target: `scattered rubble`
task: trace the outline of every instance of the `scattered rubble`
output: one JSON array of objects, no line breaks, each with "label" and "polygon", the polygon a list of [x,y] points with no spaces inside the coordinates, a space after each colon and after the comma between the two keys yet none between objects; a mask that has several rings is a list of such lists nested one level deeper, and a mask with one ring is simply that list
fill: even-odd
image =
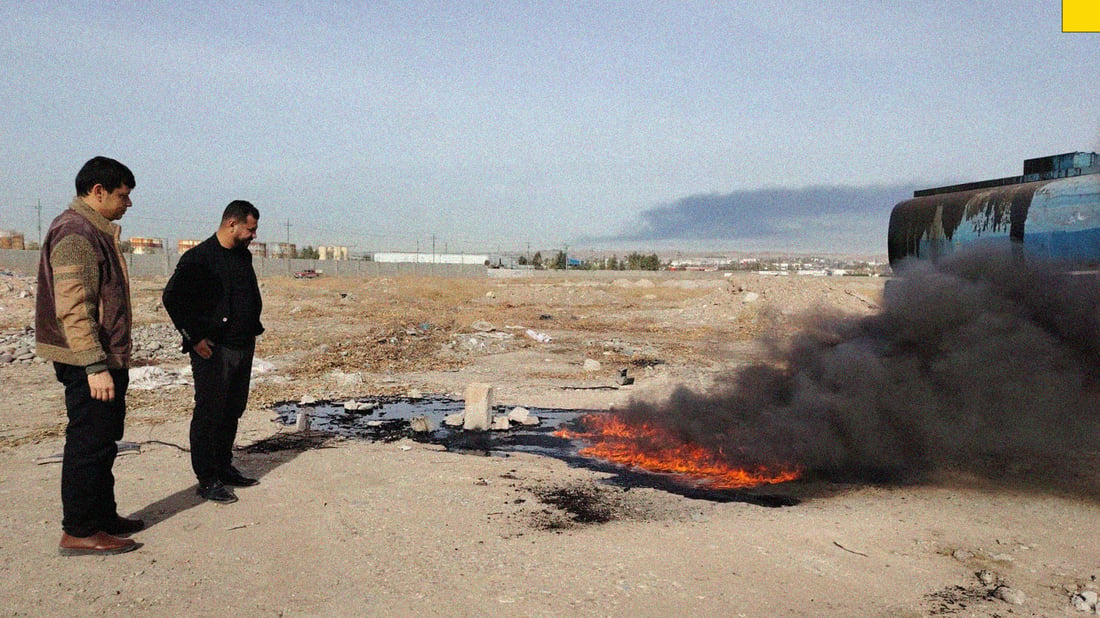
[{"label": "scattered rubble", "polygon": [[346,411],[353,412],[368,412],[373,410],[378,407],[378,403],[375,401],[365,401],[361,402],[356,400],[349,400],[344,403],[343,407]]},{"label": "scattered rubble", "polygon": [[[187,357],[181,350],[179,333],[169,324],[146,324],[134,328],[132,335],[133,344],[132,353],[132,362],[134,366],[175,361],[185,361]],[[27,364],[46,361],[35,356],[35,332],[33,326],[27,325],[16,331],[0,333],[0,366],[12,364]]]},{"label": "scattered rubble", "polygon": [[1078,611],[1100,614],[1100,607],[1097,606],[1100,604],[1100,597],[1096,590],[1085,590],[1074,593],[1071,598],[1071,605]]},{"label": "scattered rubble", "polygon": [[133,390],[151,390],[167,386],[186,385],[192,383],[184,377],[180,371],[150,365],[148,366],[134,367],[130,369],[129,374],[130,379],[128,389]]},{"label": "scattered rubble", "polygon": [[525,333],[527,337],[541,343],[550,343],[552,340],[551,336],[545,333],[538,332],[531,329],[526,329]]},{"label": "scattered rubble", "polygon": [[34,350],[34,331],[32,327],[26,326],[20,332],[0,334],[0,366],[11,364],[28,364],[36,361]]}]

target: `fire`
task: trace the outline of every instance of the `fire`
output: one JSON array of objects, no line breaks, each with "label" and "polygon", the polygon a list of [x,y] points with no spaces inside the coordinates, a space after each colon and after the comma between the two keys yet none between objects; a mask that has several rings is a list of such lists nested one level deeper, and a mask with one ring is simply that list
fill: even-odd
[{"label": "fire", "polygon": [[758,467],[752,470],[735,467],[716,454],[698,445],[684,442],[662,429],[649,424],[630,424],[610,414],[590,414],[580,419],[584,427],[583,431],[558,430],[555,435],[570,439],[581,439],[593,443],[579,451],[583,455],[655,472],[679,474],[705,482],[711,487],[718,489],[738,489],[792,481],[800,478],[801,472],[797,467],[777,469]]}]

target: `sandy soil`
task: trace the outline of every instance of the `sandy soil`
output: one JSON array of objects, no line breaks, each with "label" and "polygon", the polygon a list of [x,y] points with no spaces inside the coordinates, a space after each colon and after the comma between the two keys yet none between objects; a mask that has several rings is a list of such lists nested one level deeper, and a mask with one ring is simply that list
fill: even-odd
[{"label": "sandy soil", "polygon": [[[636,398],[662,399],[676,384],[703,389],[717,375],[754,360],[763,334],[793,332],[801,312],[823,307],[863,316],[876,310],[884,282],[870,278],[651,277],[632,272],[617,280],[587,278],[264,280],[266,332],[257,353],[276,369],[257,378],[238,442],[237,463],[263,480],[259,486],[239,490],[240,502],[225,507],[198,500],[185,449],[191,389],[185,385],[130,392],[126,440],[140,443],[140,453],[121,455],[115,466],[120,510],[147,519],[141,549],[121,556],[62,558],[55,551],[60,532],[59,465],[35,462],[61,449],[65,414],[60,391],[47,364],[0,366],[6,405],[0,428],[0,615],[252,616],[467,615],[538,616],[926,616],[1073,616],[1072,594],[1095,589],[1100,559],[1100,506],[1091,492],[997,483],[956,474],[902,487],[801,481],[742,494],[742,499],[712,500],[646,486],[622,485],[623,475],[531,453],[469,454],[410,439],[376,442],[296,434],[274,421],[274,402],[410,394],[460,396],[470,382],[489,382],[501,404],[606,410]],[[138,326],[168,321],[157,300],[163,279],[133,283]],[[0,328],[15,331],[31,323],[32,299],[7,298]],[[782,496],[791,506],[773,507],[752,496]],[[599,515],[593,523],[578,521],[578,504]],[[616,378],[624,367],[637,383],[620,387]],[[543,343],[526,335],[528,329],[551,338]],[[598,371],[585,370],[585,359],[600,361]],[[183,356],[161,366],[183,368]]]}]

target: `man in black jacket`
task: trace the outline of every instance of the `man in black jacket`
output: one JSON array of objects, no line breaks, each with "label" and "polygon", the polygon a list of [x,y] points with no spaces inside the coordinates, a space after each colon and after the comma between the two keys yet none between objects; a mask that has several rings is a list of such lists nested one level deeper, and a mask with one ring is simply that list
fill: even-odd
[{"label": "man in black jacket", "polygon": [[259,212],[249,201],[235,200],[227,206],[215,234],[182,255],[162,297],[164,306],[183,338],[183,351],[189,353],[195,386],[195,406],[190,428],[191,463],[199,483],[198,494],[205,499],[221,503],[234,503],[238,498],[228,486],[244,487],[257,484],[258,480],[244,476],[232,463],[232,450],[240,418],[246,408],[256,338],[264,329],[260,321],[262,301],[248,246],[256,236]]}]

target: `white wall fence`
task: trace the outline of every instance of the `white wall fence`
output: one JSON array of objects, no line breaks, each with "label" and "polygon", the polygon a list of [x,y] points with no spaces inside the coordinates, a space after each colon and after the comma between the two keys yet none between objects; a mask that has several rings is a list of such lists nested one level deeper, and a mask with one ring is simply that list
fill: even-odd
[{"label": "white wall fence", "polygon": [[[296,272],[311,269],[322,272],[324,276],[351,277],[395,276],[453,276],[457,277],[486,276],[487,269],[483,264],[405,263],[382,263],[359,260],[331,260],[264,258],[253,258],[253,265],[259,277],[293,276]],[[168,276],[172,273],[179,256],[172,253],[154,254],[127,254],[130,276],[138,278]],[[38,250],[18,250],[0,249],[0,269],[27,276],[37,274],[39,254]]]}]

